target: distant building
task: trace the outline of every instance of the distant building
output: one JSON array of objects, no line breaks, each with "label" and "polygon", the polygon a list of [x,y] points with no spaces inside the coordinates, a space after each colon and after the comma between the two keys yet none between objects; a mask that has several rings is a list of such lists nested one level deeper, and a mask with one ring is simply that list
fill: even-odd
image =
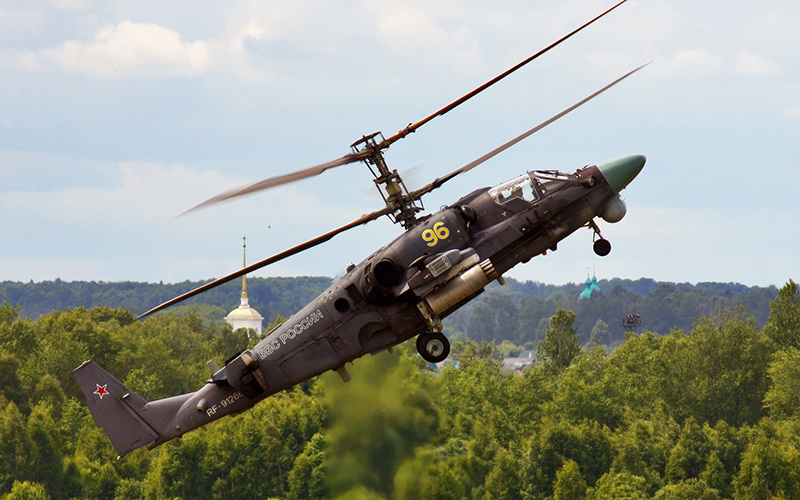
[{"label": "distant building", "polygon": [[531,365],[534,361],[535,357],[533,351],[527,351],[520,353],[519,357],[511,357],[503,359],[503,365],[502,369],[503,373],[514,373],[518,375],[521,375],[525,368]]},{"label": "distant building", "polygon": [[[260,336],[262,333],[262,323],[264,318],[254,309],[250,307],[247,292],[247,282],[245,274],[242,281],[241,301],[239,307],[233,310],[225,317],[225,321],[230,325],[234,331],[244,328],[255,330],[256,334]],[[246,238],[243,238],[243,267],[246,267]]]},{"label": "distant building", "polygon": [[601,290],[597,282],[596,275],[593,275],[591,279],[588,276],[588,271],[587,274],[587,278],[585,282],[585,289],[581,292],[579,296],[579,300],[584,299],[590,299],[593,292],[598,292]]}]

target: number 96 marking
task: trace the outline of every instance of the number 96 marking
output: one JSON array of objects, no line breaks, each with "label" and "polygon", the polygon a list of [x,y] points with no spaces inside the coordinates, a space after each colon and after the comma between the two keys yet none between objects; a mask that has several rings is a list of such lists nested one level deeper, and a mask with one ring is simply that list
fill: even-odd
[{"label": "number 96 marking", "polygon": [[427,229],[421,233],[422,239],[426,242],[428,247],[433,247],[441,240],[446,239],[449,235],[449,230],[445,227],[443,222],[437,222],[432,229]]}]

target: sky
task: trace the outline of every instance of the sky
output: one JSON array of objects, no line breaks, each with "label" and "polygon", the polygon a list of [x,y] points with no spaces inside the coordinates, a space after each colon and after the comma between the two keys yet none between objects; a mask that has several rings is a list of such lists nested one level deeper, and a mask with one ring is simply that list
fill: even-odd
[{"label": "sky", "polygon": [[[246,235],[249,264],[342,225],[383,206],[365,165],[346,165],[312,178],[179,216],[185,210],[222,191],[341,157],[360,136],[381,130],[387,136],[424,117],[534,53],[612,5],[613,1],[567,0],[557,2],[449,0],[248,1],[0,0],[0,281],[115,281],[178,282],[223,276],[241,267],[242,237]],[[583,228],[559,244],[559,249],[510,270],[508,277],[554,284],[583,281],[590,271],[600,277],[698,283],[710,281],[769,286],[800,279],[800,219],[795,182],[800,175],[800,4],[795,0],[745,1],[629,0],[614,12],[510,77],[446,115],[438,117],[387,150],[386,159],[412,189],[465,164],[550,117],[644,62],[652,64],[586,105],[423,199],[432,211],[477,188],[498,184],[534,168],[569,171],[629,154],[647,155],[645,169],[624,192],[629,214],[618,224],[598,222],[613,251],[602,259],[591,252],[592,232]],[[340,235],[321,246],[256,272],[255,276],[339,275],[403,231],[384,218]]]}]

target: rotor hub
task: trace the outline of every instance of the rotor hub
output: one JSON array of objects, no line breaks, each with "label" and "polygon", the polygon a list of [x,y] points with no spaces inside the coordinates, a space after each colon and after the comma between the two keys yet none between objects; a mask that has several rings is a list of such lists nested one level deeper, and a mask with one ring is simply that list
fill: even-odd
[{"label": "rotor hub", "polygon": [[374,177],[374,181],[378,190],[387,206],[391,211],[388,215],[393,222],[401,224],[404,229],[409,229],[417,224],[416,214],[424,209],[421,200],[411,197],[404,183],[397,170],[389,170],[383,155],[383,148],[387,147],[387,143],[379,131],[361,138],[350,146],[354,153],[369,153],[364,160]]}]

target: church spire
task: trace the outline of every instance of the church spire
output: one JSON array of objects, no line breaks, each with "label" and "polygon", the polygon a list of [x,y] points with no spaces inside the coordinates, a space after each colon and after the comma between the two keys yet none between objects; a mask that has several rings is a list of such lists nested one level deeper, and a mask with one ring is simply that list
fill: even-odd
[{"label": "church spire", "polygon": [[[241,298],[243,306],[248,302],[247,291],[247,282],[246,275],[243,275],[242,289]],[[243,268],[247,267],[246,266],[246,236],[243,236]]]},{"label": "church spire", "polygon": [[[262,331],[262,322],[264,318],[254,309],[250,307],[247,292],[247,284],[246,275],[244,275],[242,282],[241,302],[239,307],[230,312],[225,319],[231,326],[234,331],[243,328],[249,328],[255,330],[257,335],[261,335]],[[246,262],[246,237],[243,237],[243,268],[247,267]]]}]

